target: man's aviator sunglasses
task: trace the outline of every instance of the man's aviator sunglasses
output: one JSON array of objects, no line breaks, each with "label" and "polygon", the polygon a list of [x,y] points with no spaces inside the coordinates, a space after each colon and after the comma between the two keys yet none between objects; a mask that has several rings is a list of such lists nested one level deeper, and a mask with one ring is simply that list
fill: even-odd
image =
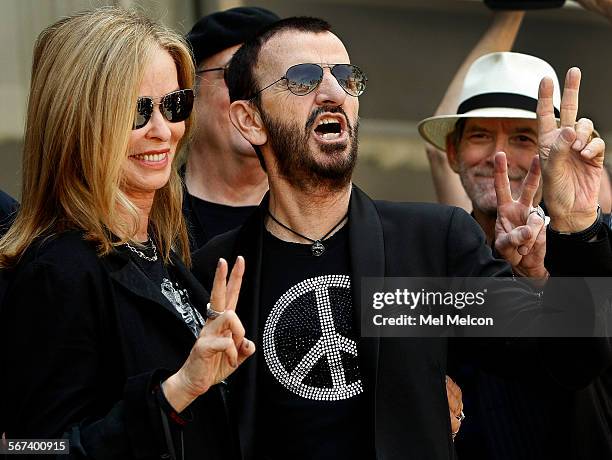
[{"label": "man's aviator sunglasses", "polygon": [[158,98],[147,97],[145,96],[138,97],[134,122],[133,129],[139,129],[145,126],[151,118],[155,105],[159,105],[160,112],[167,121],[174,123],[186,120],[189,116],[193,108],[194,94],[192,89],[184,89],[172,92]]},{"label": "man's aviator sunglasses", "polygon": [[363,93],[366,87],[367,78],[361,69],[355,65],[347,64],[335,64],[320,66],[322,65],[311,63],[303,63],[292,66],[287,70],[285,75],[257,92],[252,97],[252,98],[281,81],[285,80],[287,84],[287,88],[294,94],[300,96],[306,95],[313,91],[322,81],[324,72],[324,68],[329,68],[332,74],[346,93],[352,96],[357,97]]}]

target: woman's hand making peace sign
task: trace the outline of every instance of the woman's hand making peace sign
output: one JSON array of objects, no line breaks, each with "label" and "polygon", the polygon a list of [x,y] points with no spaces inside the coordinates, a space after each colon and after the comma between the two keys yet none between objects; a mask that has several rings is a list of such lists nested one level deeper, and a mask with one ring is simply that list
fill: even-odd
[{"label": "woman's hand making peace sign", "polygon": [[255,352],[255,344],[245,337],[245,331],[235,311],[245,266],[244,258],[238,256],[227,283],[228,263],[223,259],[219,260],[214,278],[209,307],[212,311],[189,355],[183,366],[163,383],[162,387],[166,398],[176,411],[180,412],[199,396],[207,391],[211,386],[220,382],[226,378],[243,362]]}]

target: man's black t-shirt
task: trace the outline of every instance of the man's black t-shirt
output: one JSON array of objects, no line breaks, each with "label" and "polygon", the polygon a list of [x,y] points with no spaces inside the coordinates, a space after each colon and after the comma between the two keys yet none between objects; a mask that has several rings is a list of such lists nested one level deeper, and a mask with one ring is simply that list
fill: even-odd
[{"label": "man's black t-shirt", "polygon": [[254,206],[228,206],[203,200],[191,195],[184,186],[183,209],[183,213],[187,222],[190,239],[190,248],[192,252],[204,246],[209,240],[218,235],[231,230],[243,224],[246,220],[254,211],[258,207]]},{"label": "man's black t-shirt", "polygon": [[346,226],[324,242],[326,249],[320,257],[312,256],[311,245],[285,242],[265,232],[262,273],[266,274],[261,287],[260,329],[258,349],[265,357],[259,360],[257,423],[258,434],[257,459],[374,459],[372,418],[368,393],[364,392],[357,354],[357,326],[352,303],[348,232]]}]

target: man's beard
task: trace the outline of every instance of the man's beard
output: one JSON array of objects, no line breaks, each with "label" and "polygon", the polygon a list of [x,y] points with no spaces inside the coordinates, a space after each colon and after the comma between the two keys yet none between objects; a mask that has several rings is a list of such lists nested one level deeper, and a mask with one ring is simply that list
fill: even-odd
[{"label": "man's beard", "polygon": [[[295,123],[273,119],[260,108],[260,112],[264,126],[266,127],[271,148],[277,164],[278,174],[299,190],[309,191],[325,189],[329,191],[334,191],[342,189],[350,182],[357,158],[359,120],[352,126],[343,109],[338,106],[322,106],[312,112],[303,130]],[[343,114],[347,122],[348,142],[319,145],[320,152],[327,155],[326,162],[318,162],[315,153],[311,152],[308,143],[316,118],[322,113],[338,113]]]},{"label": "man's beard", "polygon": [[[490,217],[495,218],[497,214],[497,202],[493,180],[494,174],[494,169],[492,165],[484,165],[467,168],[462,161],[459,166],[459,173],[461,182],[475,209]],[[508,175],[510,180],[512,196],[515,200],[519,198],[521,185],[526,175],[526,171],[516,166],[508,169]],[[478,176],[492,178],[485,183],[475,180]],[[517,180],[519,185],[514,185]]]}]

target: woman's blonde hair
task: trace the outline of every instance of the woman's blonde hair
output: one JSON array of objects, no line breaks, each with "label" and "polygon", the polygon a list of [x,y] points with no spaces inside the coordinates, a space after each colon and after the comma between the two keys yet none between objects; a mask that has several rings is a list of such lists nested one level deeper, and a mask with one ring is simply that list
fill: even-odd
[{"label": "woman's blonde hair", "polygon": [[[104,7],[74,15],[56,22],[41,33],[35,46],[24,144],[21,207],[12,226],[0,242],[0,267],[15,265],[29,245],[37,238],[51,236],[69,229],[84,230],[87,239],[98,243],[99,255],[107,255],[115,246],[128,240],[136,233],[138,222],[135,206],[121,190],[122,170],[127,155],[140,83],[145,70],[153,55],[163,49],[171,55],[176,64],[180,88],[192,88],[194,76],[192,56],[182,37],[167,28],[136,13],[113,7]],[[170,263],[170,250],[175,250],[186,264],[190,263],[188,237],[182,210],[182,186],[175,157],[169,182],[156,192],[149,218],[149,231],[166,263]],[[191,121],[187,120],[185,134],[177,149],[177,154],[190,132]],[[113,234],[121,236],[120,241]]]}]

